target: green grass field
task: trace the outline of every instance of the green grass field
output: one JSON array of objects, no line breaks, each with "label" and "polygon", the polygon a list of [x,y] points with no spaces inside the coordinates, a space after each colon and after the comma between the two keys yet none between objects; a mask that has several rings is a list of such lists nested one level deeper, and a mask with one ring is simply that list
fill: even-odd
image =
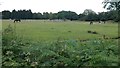
[{"label": "green grass field", "polygon": [[[118,59],[119,54],[118,49],[119,48],[118,43],[118,39],[100,39],[98,38],[102,38],[103,35],[105,35],[112,38],[118,36],[118,24],[116,23],[109,22],[105,24],[97,24],[89,25],[89,22],[74,21],[70,21],[60,22],[55,21],[31,20],[23,20],[21,21],[23,22],[14,24],[13,21],[7,20],[3,20],[2,25],[3,30],[5,30],[2,33],[2,66],[22,66],[26,68],[28,66],[32,66],[33,68],[37,68],[37,66],[40,68],[41,68],[44,66],[50,66],[54,68],[58,68],[55,66],[62,66],[66,67],[71,66],[69,67],[74,66],[77,68],[82,68],[79,66],[118,66],[119,62],[120,63]],[[88,30],[98,32],[98,34],[91,34],[86,31],[90,31]],[[88,41],[86,41],[82,42],[78,40],[87,40],[85,39],[91,39]],[[13,28],[8,27],[9,23]],[[17,33],[17,36],[13,34]],[[50,42],[45,42],[45,41],[49,41]],[[13,29],[15,28],[16,30]]]},{"label": "green grass field", "polygon": [[[52,41],[58,39],[65,39],[63,40],[71,39],[78,40],[91,39],[95,39],[102,38],[103,35],[105,35],[109,37],[117,37],[118,35],[118,24],[109,22],[105,24],[99,24],[97,23],[93,25],[89,25],[89,22],[73,21],[49,21],[45,20],[47,21],[39,20],[23,20],[21,21],[23,22],[14,24],[13,21],[7,20],[3,20],[2,23],[2,29],[6,28],[9,24],[14,27],[15,27],[17,32],[16,33],[21,36],[25,39],[35,40],[35,41],[39,40]],[[93,31],[95,31],[99,33],[100,34],[91,34],[87,33],[88,30]]]}]

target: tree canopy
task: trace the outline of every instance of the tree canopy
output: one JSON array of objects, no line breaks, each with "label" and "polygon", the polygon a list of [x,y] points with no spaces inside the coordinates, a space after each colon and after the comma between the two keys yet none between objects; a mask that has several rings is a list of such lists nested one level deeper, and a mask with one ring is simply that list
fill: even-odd
[{"label": "tree canopy", "polygon": [[115,10],[116,12],[115,16],[116,14],[116,21],[120,21],[120,0],[105,0],[103,1],[104,7],[105,8],[106,8],[111,11]]},{"label": "tree canopy", "polygon": [[39,13],[41,12],[35,13],[34,13],[30,10],[20,10],[16,11],[15,9],[11,12],[8,10],[6,10],[2,11],[2,18],[5,19],[47,19],[52,20],[57,19],[68,20],[72,20],[70,21],[74,20],[89,21],[94,21],[107,20],[105,21],[110,20],[116,20],[117,17],[115,16],[117,16],[116,11],[117,10],[112,10],[107,12],[103,12],[97,13],[90,9],[87,9],[83,11],[85,12],[78,14],[76,12],[70,11],[60,11],[57,13],[47,12]]}]

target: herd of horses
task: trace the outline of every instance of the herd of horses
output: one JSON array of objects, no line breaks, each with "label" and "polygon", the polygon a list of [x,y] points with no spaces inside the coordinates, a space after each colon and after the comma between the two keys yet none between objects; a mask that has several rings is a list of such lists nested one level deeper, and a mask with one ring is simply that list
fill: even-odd
[{"label": "herd of horses", "polygon": [[[14,19],[14,23],[19,22],[21,22],[21,19]],[[105,21],[97,21],[100,23],[104,23],[105,25]],[[93,21],[89,21],[91,22],[88,24],[93,25]]]}]

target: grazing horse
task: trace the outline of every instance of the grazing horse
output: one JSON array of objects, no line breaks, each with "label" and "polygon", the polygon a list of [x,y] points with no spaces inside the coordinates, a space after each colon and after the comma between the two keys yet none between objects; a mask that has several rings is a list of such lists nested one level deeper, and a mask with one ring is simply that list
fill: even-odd
[{"label": "grazing horse", "polygon": [[90,25],[94,24],[93,23],[93,21],[90,21]]},{"label": "grazing horse", "polygon": [[17,22],[21,22],[21,20],[20,19],[16,19],[15,18],[14,23]]}]

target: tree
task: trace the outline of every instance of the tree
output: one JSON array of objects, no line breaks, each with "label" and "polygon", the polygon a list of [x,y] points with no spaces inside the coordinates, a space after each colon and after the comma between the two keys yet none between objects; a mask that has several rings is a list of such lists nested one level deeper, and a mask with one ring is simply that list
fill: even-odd
[{"label": "tree", "polygon": [[11,17],[11,12],[7,10],[3,11],[2,12],[2,18],[5,19],[10,19]]},{"label": "tree", "polygon": [[49,19],[51,20],[55,17],[52,15],[54,15],[51,11],[49,14]]},{"label": "tree", "polygon": [[91,14],[95,14],[95,12],[93,10],[89,9],[85,9],[83,13],[85,15]]},{"label": "tree", "polygon": [[64,14],[67,14],[66,11],[60,11],[57,13],[58,19],[62,19],[65,20],[66,18],[65,17],[66,15]]},{"label": "tree", "polygon": [[98,20],[98,16],[93,10],[89,9],[85,9],[83,13],[81,14],[84,15],[84,20],[89,21],[97,21]]},{"label": "tree", "polygon": [[0,12],[0,19],[2,19],[2,12]]},{"label": "tree", "polygon": [[103,1],[104,7],[105,8],[107,8],[109,10],[119,10],[120,8],[120,0],[105,0]]},{"label": "tree", "polygon": [[79,19],[79,20],[84,21],[86,16],[87,15],[81,14],[78,15]]},{"label": "tree", "polygon": [[78,18],[78,17],[77,13],[70,11],[68,11],[67,15],[67,19],[68,19],[72,21],[73,20],[77,20]]},{"label": "tree", "polygon": [[14,9],[11,14],[11,19],[16,19],[17,17],[16,18],[17,14],[17,11]]},{"label": "tree", "polygon": [[89,13],[86,18],[87,21],[98,21],[98,15],[95,13]]},{"label": "tree", "polygon": [[103,21],[107,21],[108,19],[107,13],[109,12],[102,12],[98,14],[99,20]]},{"label": "tree", "polygon": [[58,17],[58,19],[63,19],[63,20],[67,19],[72,21],[73,20],[77,20],[78,18],[78,17],[77,13],[76,13],[72,11],[61,11],[57,13]]},{"label": "tree", "polygon": [[49,13],[47,12],[43,12],[43,19],[49,19]]},{"label": "tree", "polygon": [[53,13],[52,16],[53,18],[51,19],[58,19],[58,14],[57,13]]},{"label": "tree", "polygon": [[120,0],[105,0],[103,1],[104,7],[105,8],[107,8],[109,10],[115,10],[116,12],[116,21],[120,21]]},{"label": "tree", "polygon": [[30,9],[26,11],[27,15],[27,19],[32,19],[33,15],[31,10]]},{"label": "tree", "polygon": [[44,16],[40,13],[33,13],[33,19],[42,19],[43,17]]},{"label": "tree", "polygon": [[116,15],[117,17],[116,12],[115,10],[110,10],[112,11],[108,11],[106,15],[108,20],[116,20]]},{"label": "tree", "polygon": [[32,19],[33,18],[33,14],[31,10],[17,10],[19,11],[13,10],[11,14],[11,19]]}]

